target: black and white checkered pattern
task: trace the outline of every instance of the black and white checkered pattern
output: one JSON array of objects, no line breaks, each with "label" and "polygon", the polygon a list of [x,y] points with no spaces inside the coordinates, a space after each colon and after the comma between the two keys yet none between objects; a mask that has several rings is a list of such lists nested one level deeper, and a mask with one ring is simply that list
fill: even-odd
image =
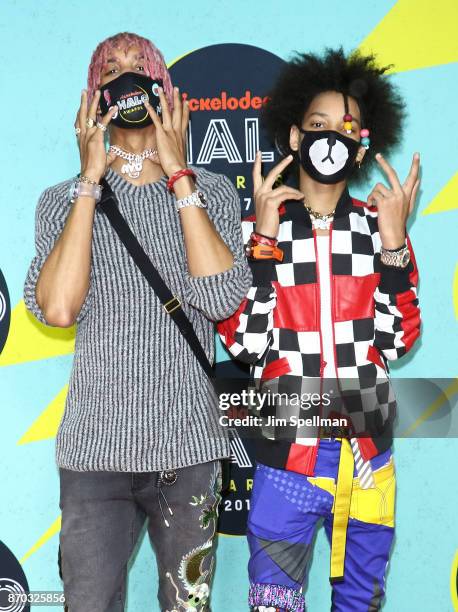
[{"label": "black and white checkered pattern", "polygon": [[[386,360],[399,358],[409,349],[419,334],[420,321],[416,288],[417,272],[410,240],[411,262],[406,273],[396,271],[403,280],[399,286],[395,286],[380,259],[381,240],[378,230],[376,210],[350,197],[347,191],[339,201],[331,231],[330,254],[333,294],[335,356],[341,393],[356,433],[375,434],[394,418],[396,402],[390,385]],[[221,337],[233,356],[252,365],[252,375],[258,383],[265,368],[286,357],[291,370],[268,382],[270,387],[297,389],[304,388],[304,380],[321,376],[322,368],[319,304],[319,275],[314,234],[308,213],[300,203],[291,201],[285,204],[280,220],[278,243],[284,254],[283,261],[272,266],[271,284],[252,287],[238,312],[217,326]],[[316,324],[313,329],[304,330],[278,323],[281,317],[276,304],[282,289],[282,303],[291,298],[297,301],[287,303],[287,310],[304,309],[315,313]],[[255,219],[248,219],[242,222],[245,243],[254,229]],[[350,292],[357,282],[366,286],[365,292],[354,294]],[[336,313],[354,312],[357,316],[337,317]],[[269,432],[275,440],[283,435],[275,429]],[[307,434],[299,431],[295,433],[296,440]],[[287,291],[292,287],[299,288],[299,293]],[[365,304],[357,303],[363,295]],[[367,295],[367,288],[373,286],[373,290]],[[277,406],[279,414],[283,407]]]}]

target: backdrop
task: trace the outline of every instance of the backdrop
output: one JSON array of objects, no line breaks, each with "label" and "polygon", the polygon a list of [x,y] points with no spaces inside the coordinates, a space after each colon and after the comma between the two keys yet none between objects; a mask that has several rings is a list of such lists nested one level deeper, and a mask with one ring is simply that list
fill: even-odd
[{"label": "backdrop", "polygon": [[[399,409],[410,411],[409,434],[422,429],[422,437],[400,436],[395,443],[398,486],[396,539],[388,575],[386,611],[457,611],[457,440],[440,427],[441,436],[428,437],[428,426],[450,417],[457,400],[458,278],[456,239],[458,198],[458,150],[456,101],[458,94],[458,5],[456,0],[399,0],[295,1],[212,2],[206,1],[157,3],[141,0],[132,3],[118,2],[2,0],[0,18],[2,106],[0,161],[1,170],[0,257],[0,406],[0,598],[18,581],[33,590],[62,591],[57,569],[58,534],[60,529],[58,473],[54,461],[54,438],[63,409],[74,346],[74,329],[54,330],[38,324],[26,313],[22,299],[23,280],[34,251],[34,210],[42,190],[72,176],[80,169],[73,124],[92,51],[99,41],[120,31],[132,31],[152,39],[163,52],[177,84],[193,99],[192,162],[230,175],[240,192],[242,213],[250,210],[250,169],[254,151],[260,145],[267,165],[276,159],[259,132],[257,101],[292,50],[320,51],[327,46],[343,45],[345,50],[376,51],[382,64],[394,64],[390,78],[399,85],[408,105],[409,116],[402,148],[390,160],[402,178],[407,173],[413,151],[421,151],[422,188],[409,230],[420,271],[420,297],[423,321],[422,338],[411,354],[391,369],[393,377],[443,378],[442,392],[419,381],[418,402]],[[244,515],[250,480],[242,476],[234,485],[233,498],[225,508],[226,527],[219,541],[213,610],[246,610],[248,548],[234,517]],[[131,564],[128,593],[128,610],[157,610],[155,560],[144,532]],[[306,598],[311,611],[329,610],[328,545],[321,531],[317,539]],[[238,467],[249,469],[249,456],[235,444]],[[351,192],[364,200],[372,187],[370,183]],[[223,368],[230,359],[218,343],[218,360]],[[226,108],[199,99],[204,97],[223,100],[225,92]],[[372,183],[383,177],[374,175]]]}]

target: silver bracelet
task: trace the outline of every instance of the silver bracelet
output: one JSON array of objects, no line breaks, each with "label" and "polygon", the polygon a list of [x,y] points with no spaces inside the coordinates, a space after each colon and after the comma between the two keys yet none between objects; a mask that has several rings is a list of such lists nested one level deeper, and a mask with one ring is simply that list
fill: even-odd
[{"label": "silver bracelet", "polygon": [[176,201],[176,210],[178,211],[183,208],[190,206],[195,206],[199,208],[207,208],[207,204],[205,199],[203,193],[197,190],[189,195]]}]

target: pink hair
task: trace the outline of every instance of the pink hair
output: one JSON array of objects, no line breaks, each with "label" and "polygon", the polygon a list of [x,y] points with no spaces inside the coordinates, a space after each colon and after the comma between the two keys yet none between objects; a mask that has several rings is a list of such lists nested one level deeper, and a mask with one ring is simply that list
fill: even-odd
[{"label": "pink hair", "polygon": [[138,45],[145,58],[145,72],[151,77],[163,79],[163,88],[170,106],[173,107],[173,90],[170,75],[166,66],[164,58],[162,54],[159,50],[150,40],[133,33],[123,32],[108,38],[98,44],[92,56],[88,71],[88,101],[90,102],[96,90],[100,85],[103,67],[109,56],[109,52],[114,49],[126,49],[133,45]]}]

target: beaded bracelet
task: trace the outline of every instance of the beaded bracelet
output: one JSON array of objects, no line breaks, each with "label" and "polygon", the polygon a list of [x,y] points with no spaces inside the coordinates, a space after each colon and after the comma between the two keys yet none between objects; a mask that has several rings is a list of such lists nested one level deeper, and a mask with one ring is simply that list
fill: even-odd
[{"label": "beaded bracelet", "polygon": [[251,239],[256,243],[274,247],[276,247],[279,241],[275,238],[269,237],[260,233],[253,231],[250,236]]},{"label": "beaded bracelet", "polygon": [[83,175],[81,175],[80,177],[79,175],[78,181],[82,183],[85,183],[93,185],[97,185],[100,184],[96,181],[92,180],[89,178]]},{"label": "beaded bracelet", "polygon": [[191,176],[194,180],[196,177],[194,171],[188,168],[184,168],[175,172],[168,180],[167,183],[167,187],[170,193],[174,190],[174,183],[180,178],[184,176]]}]

